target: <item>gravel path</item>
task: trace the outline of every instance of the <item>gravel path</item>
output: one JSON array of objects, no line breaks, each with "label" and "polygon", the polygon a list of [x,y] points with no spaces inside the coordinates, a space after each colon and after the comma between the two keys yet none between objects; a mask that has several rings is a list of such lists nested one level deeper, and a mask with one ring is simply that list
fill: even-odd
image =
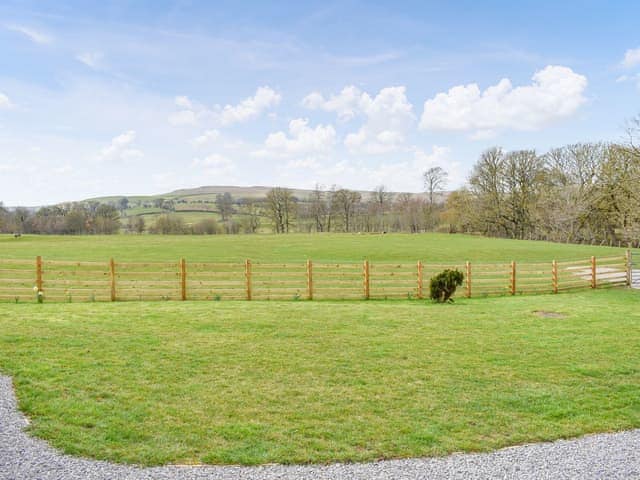
[{"label": "gravel path", "polygon": [[511,479],[640,479],[640,430],[612,434],[594,435],[574,440],[514,447],[487,454],[456,454],[449,457],[385,461],[366,464],[336,464],[325,466],[286,466],[272,465],[257,467],[173,467],[141,468],[117,465],[62,455],[43,442],[25,434],[26,418],[16,410],[16,401],[10,377],[0,376],[0,479],[63,479],[67,480],[148,479],[170,480],[205,479],[345,479],[486,479],[490,478]]}]

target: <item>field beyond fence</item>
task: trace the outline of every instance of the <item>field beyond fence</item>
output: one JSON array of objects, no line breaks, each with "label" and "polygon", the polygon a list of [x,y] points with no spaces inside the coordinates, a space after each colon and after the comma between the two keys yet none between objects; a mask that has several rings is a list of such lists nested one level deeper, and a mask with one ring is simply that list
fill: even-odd
[{"label": "field beyond fence", "polygon": [[0,300],[20,302],[37,300],[37,291],[45,301],[68,301],[199,300],[233,300],[394,299],[420,299],[429,297],[429,278],[447,268],[456,268],[465,273],[465,280],[455,295],[465,297],[546,293],[592,288],[632,285],[632,259],[629,250],[625,256],[595,257],[579,261],[523,263],[476,263],[464,262],[459,264],[403,263],[364,262],[360,263],[335,263],[306,261],[299,263],[255,263],[250,260],[240,263],[213,263],[189,262],[184,259],[174,262],[119,262],[113,259],[102,262],[48,260],[38,257],[32,261],[14,259],[0,260]]}]

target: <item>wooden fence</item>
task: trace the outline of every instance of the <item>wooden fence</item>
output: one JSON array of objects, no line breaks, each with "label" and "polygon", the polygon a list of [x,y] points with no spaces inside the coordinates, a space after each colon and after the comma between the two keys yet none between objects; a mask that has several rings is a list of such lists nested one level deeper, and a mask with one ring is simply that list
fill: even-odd
[{"label": "wooden fence", "polygon": [[0,259],[0,301],[36,301],[38,290],[46,301],[68,301],[196,300],[341,299],[360,299],[427,298],[429,294],[429,278],[446,268],[457,268],[465,273],[464,283],[455,295],[467,297],[540,293],[556,293],[569,290],[629,285],[633,282],[631,252],[625,256],[620,256],[564,262],[483,264],[466,262],[458,264],[402,263],[369,262],[355,263],[302,262],[298,263],[263,263],[247,260],[241,263],[217,263],[187,262],[184,258],[177,262],[118,262],[113,259],[103,262],[54,261],[37,257],[35,261]]}]

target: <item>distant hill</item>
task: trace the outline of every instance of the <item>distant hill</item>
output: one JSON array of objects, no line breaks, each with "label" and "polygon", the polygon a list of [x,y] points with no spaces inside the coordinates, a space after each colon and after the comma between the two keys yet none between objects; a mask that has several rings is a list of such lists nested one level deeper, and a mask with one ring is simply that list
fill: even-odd
[{"label": "distant hill", "polygon": [[[144,196],[138,195],[131,195],[126,197],[132,200],[152,200],[157,198],[161,198],[177,200],[182,199],[188,199],[192,200],[197,199],[209,199],[214,200],[218,194],[228,193],[236,199],[244,198],[249,199],[253,199],[264,198],[270,190],[275,187],[269,186],[251,186],[247,187],[237,186],[200,186],[200,187],[180,189],[163,194],[149,195]],[[290,189],[297,198],[304,201],[309,197],[313,190],[309,189],[302,189],[292,188]],[[126,195],[97,197],[86,200],[89,201],[111,202],[117,201]],[[372,191],[362,190],[358,190],[365,199],[373,193]],[[410,195],[418,197],[424,197],[424,193],[409,193]],[[405,192],[390,192],[393,197]]]},{"label": "distant hill", "polygon": [[[206,219],[221,221],[222,217],[216,199],[218,195],[229,193],[232,197],[232,206],[233,217],[236,222],[241,222],[248,219],[247,204],[254,203],[259,204],[273,187],[269,186],[253,186],[247,187],[223,186],[204,186],[176,190],[162,194],[152,195],[124,195],[97,197],[84,200],[110,204],[115,206],[120,212],[124,225],[128,224],[136,217],[142,218],[147,228],[155,224],[159,216],[170,213],[181,218],[186,225],[193,225]],[[309,189],[298,189],[292,188],[292,193],[303,206],[308,201],[313,191]],[[264,208],[257,209],[261,225],[260,231],[268,231],[270,221]],[[360,192],[363,201],[369,200],[374,192],[362,190]],[[423,193],[408,193],[411,197],[422,198],[427,196]],[[389,192],[392,201],[404,192]]]}]

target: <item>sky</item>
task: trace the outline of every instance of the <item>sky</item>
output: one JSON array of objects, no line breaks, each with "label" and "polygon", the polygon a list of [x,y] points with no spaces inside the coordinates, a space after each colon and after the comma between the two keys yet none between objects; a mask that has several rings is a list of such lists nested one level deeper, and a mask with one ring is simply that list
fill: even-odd
[{"label": "sky", "polygon": [[535,149],[542,153],[553,147],[584,141],[622,141],[627,121],[640,113],[640,2],[634,1],[328,1],[66,1],[0,1],[0,200],[6,205],[41,205],[106,195],[153,194],[202,185],[266,185],[307,188],[317,185],[369,190],[384,184],[389,190],[417,192],[423,189],[422,172],[439,165],[449,173],[449,190],[463,186],[482,151],[496,145],[508,150]]}]

